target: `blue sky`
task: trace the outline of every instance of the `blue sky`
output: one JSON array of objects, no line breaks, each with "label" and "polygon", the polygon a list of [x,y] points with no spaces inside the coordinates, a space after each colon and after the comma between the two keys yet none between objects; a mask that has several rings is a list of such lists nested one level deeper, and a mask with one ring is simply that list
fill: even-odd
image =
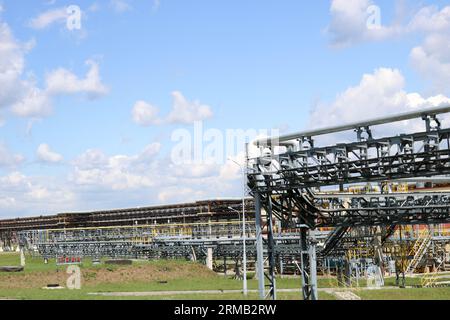
[{"label": "blue sky", "polygon": [[[184,128],[191,131],[195,121],[203,121],[204,128],[227,129],[264,129],[277,128],[283,131],[295,131],[309,127],[335,124],[361,117],[390,113],[447,102],[450,64],[450,8],[445,1],[378,1],[365,0],[343,1],[255,1],[160,0],[18,1],[3,0],[1,17],[0,82],[6,93],[0,99],[0,217],[7,217],[190,201],[218,197],[240,197],[239,167],[226,161],[193,166],[176,166],[169,161],[173,143],[170,138],[174,130]],[[66,6],[77,5],[81,11],[81,30],[67,30]],[[381,27],[372,31],[366,28],[367,8],[372,5],[379,6],[381,15]],[[226,155],[240,160],[242,153]]]}]

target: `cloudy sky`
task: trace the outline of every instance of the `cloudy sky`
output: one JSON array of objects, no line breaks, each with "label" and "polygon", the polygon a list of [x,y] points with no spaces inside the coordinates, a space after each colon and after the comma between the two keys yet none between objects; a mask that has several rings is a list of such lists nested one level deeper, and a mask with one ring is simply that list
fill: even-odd
[{"label": "cloudy sky", "polygon": [[2,0],[0,4],[0,218],[180,202],[220,197],[239,197],[241,193],[240,168],[226,157],[239,160],[243,150],[225,151],[222,161],[188,164],[173,163],[171,156],[174,146],[173,133],[180,129],[192,132],[195,125],[201,122],[204,130],[251,129],[275,129],[285,132],[340,123],[448,103],[450,94],[450,6],[445,1],[377,0],[290,1],[136,0],[63,1],[59,0]]}]

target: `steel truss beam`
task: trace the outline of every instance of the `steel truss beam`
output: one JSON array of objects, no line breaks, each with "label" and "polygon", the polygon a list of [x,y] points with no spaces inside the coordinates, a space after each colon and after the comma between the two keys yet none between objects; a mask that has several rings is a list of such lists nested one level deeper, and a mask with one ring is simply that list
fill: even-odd
[{"label": "steel truss beam", "polygon": [[313,229],[326,227],[341,228],[364,226],[413,225],[420,224],[440,224],[448,222],[450,214],[450,193],[433,193],[379,194],[353,195],[349,194],[316,194],[310,191],[297,195],[296,203],[299,209],[291,213],[289,206],[283,205],[281,200],[277,201],[272,213],[282,220],[292,215],[298,217],[298,223],[307,222],[307,225]]},{"label": "steel truss beam", "polygon": [[[62,213],[55,215],[13,219],[0,220],[0,237],[9,232],[16,232],[30,230],[55,229],[67,229],[96,227],[98,228],[116,226],[121,227],[128,225],[132,226],[139,225],[157,224],[161,225],[179,223],[196,223],[207,222],[208,220],[219,221],[238,219],[237,211],[241,210],[242,206],[242,200],[213,200],[190,203],[161,206],[135,208],[79,213]],[[246,199],[246,212],[250,213],[254,210],[253,205],[253,201]]]},{"label": "steel truss beam", "polygon": [[309,149],[299,142],[289,147],[285,153],[272,156],[255,159],[254,172],[248,174],[248,178],[253,190],[257,190],[262,193],[267,192],[339,185],[344,184],[381,181],[414,177],[427,177],[446,174],[450,174],[450,129],[419,133],[365,141],[320,148],[311,147],[312,141],[309,141]]}]

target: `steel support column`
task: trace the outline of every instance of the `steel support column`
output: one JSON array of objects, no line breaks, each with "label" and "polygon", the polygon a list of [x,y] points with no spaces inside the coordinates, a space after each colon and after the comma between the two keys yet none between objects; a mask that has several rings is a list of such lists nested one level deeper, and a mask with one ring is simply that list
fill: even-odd
[{"label": "steel support column", "polygon": [[264,263],[263,240],[262,218],[261,209],[261,201],[259,193],[254,194],[255,202],[255,209],[256,231],[256,244],[257,254],[256,271],[258,279],[258,290],[260,299],[265,299],[265,284]]},{"label": "steel support column", "polygon": [[276,267],[275,250],[275,246],[273,224],[272,199],[270,193],[267,195],[268,199],[267,222],[267,231],[268,235],[267,244],[268,250],[269,270],[267,275],[266,275],[269,282],[269,290],[268,297],[273,300],[276,300],[276,280],[275,273]]},{"label": "steel support column", "polygon": [[316,252],[316,245],[314,240],[309,243],[308,238],[309,229],[304,226],[300,228],[301,263],[300,266],[301,270],[302,280],[302,294],[304,300],[318,300],[317,287],[317,270],[316,263],[317,265]]},{"label": "steel support column", "polygon": [[318,294],[317,273],[317,264],[316,247],[316,243],[315,239],[310,239],[309,248],[310,273],[311,296],[311,300],[318,300],[319,298]]}]

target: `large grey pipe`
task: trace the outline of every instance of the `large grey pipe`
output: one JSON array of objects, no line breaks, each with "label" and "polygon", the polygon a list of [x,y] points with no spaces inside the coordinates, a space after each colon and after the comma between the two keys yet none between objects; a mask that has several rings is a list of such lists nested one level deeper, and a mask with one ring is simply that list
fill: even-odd
[{"label": "large grey pipe", "polygon": [[254,145],[266,145],[271,143],[269,141],[286,142],[307,137],[311,137],[334,133],[367,127],[402,121],[425,117],[434,116],[450,112],[450,105],[447,106],[435,107],[412,112],[402,113],[396,115],[377,118],[370,120],[352,123],[333,127],[327,127],[319,129],[295,133],[278,137],[267,138],[259,139],[254,141]]}]

